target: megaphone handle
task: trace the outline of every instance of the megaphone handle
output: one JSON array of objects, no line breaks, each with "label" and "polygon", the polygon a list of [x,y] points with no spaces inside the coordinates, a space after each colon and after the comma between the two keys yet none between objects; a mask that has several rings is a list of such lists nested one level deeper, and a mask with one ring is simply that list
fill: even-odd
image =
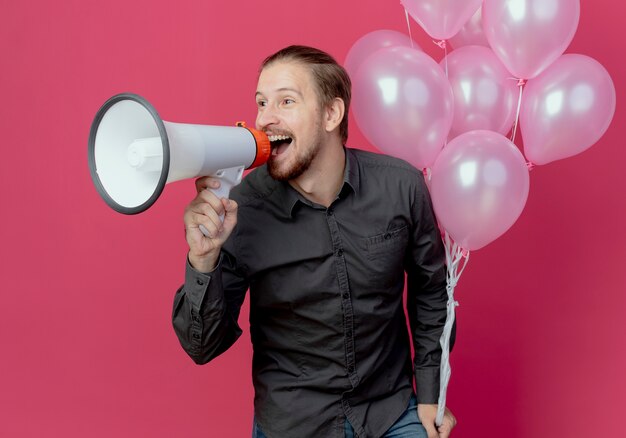
[{"label": "megaphone handle", "polygon": [[[230,192],[233,187],[241,182],[244,169],[244,165],[220,170],[213,175],[212,176],[220,180],[220,188],[210,190],[219,198],[228,198]],[[208,230],[201,224],[199,227],[203,234],[208,237]],[[219,219],[223,221],[225,215],[221,214]]]}]

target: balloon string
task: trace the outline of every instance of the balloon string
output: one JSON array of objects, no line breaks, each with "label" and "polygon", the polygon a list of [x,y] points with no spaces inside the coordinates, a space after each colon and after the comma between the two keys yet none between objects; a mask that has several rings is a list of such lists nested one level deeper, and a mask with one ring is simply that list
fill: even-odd
[{"label": "balloon string", "polygon": [[526,79],[512,78],[510,79],[516,79],[518,80],[519,94],[517,108],[516,115],[513,127],[511,142],[515,143],[515,141],[516,133],[519,121],[519,118],[521,107],[523,88],[526,83]]},{"label": "balloon string", "polygon": [[447,389],[451,373],[451,369],[449,359],[451,333],[455,318],[455,309],[458,304],[454,299],[454,290],[468,262],[470,253],[468,250],[461,247],[451,239],[446,230],[443,238],[446,257],[447,271],[447,283],[446,288],[448,297],[447,306],[447,314],[443,332],[440,339],[440,344],[442,348],[442,355],[440,369],[440,389],[436,422],[437,426],[442,425],[445,411]]},{"label": "balloon string", "polygon": [[447,80],[449,78],[448,71],[448,60],[447,56],[448,54],[447,50],[447,46],[444,39],[443,44],[444,42],[444,51],[445,69],[445,74]]},{"label": "balloon string", "polygon": [[433,40],[433,43],[443,49],[446,49],[446,40],[444,39],[442,40]]},{"label": "balloon string", "polygon": [[438,46],[444,50],[445,75],[447,79],[448,77],[448,70],[447,49],[447,43],[445,39],[443,40],[438,40],[440,41],[433,40],[433,43]]},{"label": "balloon string", "polygon": [[413,50],[414,46],[413,40],[412,36],[410,23],[408,11],[404,7],[406,20],[407,24],[408,32],[410,39],[411,47]]}]

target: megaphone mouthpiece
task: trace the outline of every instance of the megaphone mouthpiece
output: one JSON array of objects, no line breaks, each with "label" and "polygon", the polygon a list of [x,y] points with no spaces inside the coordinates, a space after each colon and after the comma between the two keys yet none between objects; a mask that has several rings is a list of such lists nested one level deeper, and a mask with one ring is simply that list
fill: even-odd
[{"label": "megaphone mouthpiece", "polygon": [[271,153],[271,146],[270,141],[267,135],[263,132],[246,126],[246,122],[240,121],[236,123],[236,127],[241,127],[247,129],[254,137],[257,147],[257,154],[255,159],[248,169],[257,167],[265,163],[268,159]]}]

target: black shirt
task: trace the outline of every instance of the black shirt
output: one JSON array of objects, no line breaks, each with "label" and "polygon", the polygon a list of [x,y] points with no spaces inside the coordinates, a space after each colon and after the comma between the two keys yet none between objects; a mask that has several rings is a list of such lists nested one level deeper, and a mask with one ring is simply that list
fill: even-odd
[{"label": "black shirt", "polygon": [[[347,148],[344,183],[336,200],[327,208],[308,201],[288,184],[272,180],[264,166],[253,171],[230,194],[239,203],[238,224],[223,248],[218,267],[209,274],[198,273],[187,263],[185,284],[176,292],[172,323],[184,349],[197,364],[206,363],[223,352],[242,334],[237,321],[246,290],[250,289],[250,329],[254,352],[252,363],[256,419],[267,437],[343,437],[346,416],[360,437],[380,437],[406,409],[413,389],[412,380],[415,375],[418,403],[437,403],[441,352],[439,341],[446,318],[446,274],[444,250],[422,173],[399,159]],[[407,307],[415,353],[413,368],[411,364],[409,337],[403,305],[405,271],[407,275]]]}]

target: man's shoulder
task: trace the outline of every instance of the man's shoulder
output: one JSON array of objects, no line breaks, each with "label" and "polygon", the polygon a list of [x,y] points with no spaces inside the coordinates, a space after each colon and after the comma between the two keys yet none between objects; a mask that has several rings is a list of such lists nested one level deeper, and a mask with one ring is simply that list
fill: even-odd
[{"label": "man's shoulder", "polygon": [[422,171],[417,169],[412,165],[406,161],[399,158],[384,154],[352,148],[347,148],[348,152],[353,154],[360,168],[366,171],[384,171],[389,174],[399,176],[408,174],[415,175],[422,175]]}]

